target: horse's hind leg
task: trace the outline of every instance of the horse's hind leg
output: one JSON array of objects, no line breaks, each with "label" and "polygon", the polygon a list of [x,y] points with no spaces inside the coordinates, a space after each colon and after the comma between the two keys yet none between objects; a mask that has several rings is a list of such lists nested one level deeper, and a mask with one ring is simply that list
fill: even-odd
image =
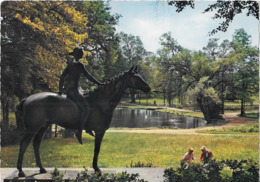
[{"label": "horse's hind leg", "polygon": [[18,158],[17,167],[17,168],[19,172],[19,177],[25,177],[25,175],[23,171],[22,170],[22,165],[24,154],[30,142],[34,135],[34,134],[35,133],[31,132],[26,131],[26,133],[23,138],[20,144],[20,149]]},{"label": "horse's hind leg", "polygon": [[41,142],[46,131],[48,127],[48,126],[41,128],[35,136],[34,139],[33,144],[34,150],[36,161],[37,166],[40,168],[40,173],[45,173],[47,172],[42,165],[40,157],[40,153],[39,150]]}]

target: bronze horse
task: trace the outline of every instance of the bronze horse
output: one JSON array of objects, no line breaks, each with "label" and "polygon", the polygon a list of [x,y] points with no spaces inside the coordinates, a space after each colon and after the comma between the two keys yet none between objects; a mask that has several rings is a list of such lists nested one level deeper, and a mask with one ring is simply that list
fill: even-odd
[{"label": "bronze horse", "polygon": [[[33,146],[37,165],[40,169],[40,173],[47,173],[41,163],[39,150],[41,142],[47,128],[52,124],[56,124],[62,127],[70,129],[77,129],[75,124],[80,115],[78,107],[69,99],[64,95],[61,96],[55,93],[48,92],[44,92],[29,96],[18,105],[18,112],[21,112],[22,117],[26,132],[20,144],[20,148],[17,165],[17,169],[19,170],[19,177],[24,177],[25,175],[22,169],[23,156],[30,142],[33,137]],[[109,128],[113,112],[127,88],[137,89],[146,92],[150,92],[150,87],[137,72],[137,67],[132,67],[129,71],[125,72],[118,76],[114,77],[103,86],[101,86],[88,94],[84,95],[85,99],[88,101],[90,108],[87,124],[84,128],[89,129],[95,132],[95,145],[93,163],[94,172],[102,173],[101,172],[98,166],[98,158],[103,137],[107,129]]]}]

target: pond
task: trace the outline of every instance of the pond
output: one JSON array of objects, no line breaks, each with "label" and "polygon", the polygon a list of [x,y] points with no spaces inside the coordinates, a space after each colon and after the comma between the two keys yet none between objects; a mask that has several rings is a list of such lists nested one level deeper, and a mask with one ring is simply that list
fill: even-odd
[{"label": "pond", "polygon": [[120,108],[116,108],[113,114],[113,118],[110,127],[117,127],[136,128],[157,127],[161,127],[180,128],[184,129],[195,128],[203,126],[206,126],[207,122],[204,120],[199,118],[191,117],[176,115],[168,113],[159,112],[152,110],[138,109]]}]

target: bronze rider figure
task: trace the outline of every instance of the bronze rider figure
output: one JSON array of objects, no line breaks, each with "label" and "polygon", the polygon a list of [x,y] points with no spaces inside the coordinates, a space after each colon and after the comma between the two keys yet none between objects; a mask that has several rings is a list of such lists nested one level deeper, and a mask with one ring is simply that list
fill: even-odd
[{"label": "bronze rider figure", "polygon": [[[83,128],[86,123],[88,117],[89,107],[89,106],[87,102],[84,98],[82,94],[78,91],[80,75],[82,74],[88,79],[92,82],[99,85],[104,85],[98,81],[92,76],[89,73],[85,68],[83,64],[79,61],[83,56],[83,50],[80,48],[76,47],[69,55],[73,55],[73,57],[74,57],[72,62],[67,62],[67,66],[60,77],[59,88],[59,94],[61,95],[62,94],[64,79],[66,82],[65,86],[64,84],[65,93],[72,101],[76,103],[81,113],[80,121],[76,121],[78,122],[78,129],[76,133],[76,136],[80,144],[81,143],[82,145],[82,132]],[[93,136],[94,136],[91,130],[87,130],[86,132]]]}]

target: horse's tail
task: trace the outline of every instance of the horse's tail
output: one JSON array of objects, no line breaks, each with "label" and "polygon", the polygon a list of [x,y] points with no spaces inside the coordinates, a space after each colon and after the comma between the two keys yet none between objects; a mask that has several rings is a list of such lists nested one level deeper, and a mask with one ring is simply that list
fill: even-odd
[{"label": "horse's tail", "polygon": [[17,129],[19,130],[23,130],[25,129],[23,119],[23,105],[26,99],[23,99],[16,107],[16,113],[15,111],[16,121]]}]

